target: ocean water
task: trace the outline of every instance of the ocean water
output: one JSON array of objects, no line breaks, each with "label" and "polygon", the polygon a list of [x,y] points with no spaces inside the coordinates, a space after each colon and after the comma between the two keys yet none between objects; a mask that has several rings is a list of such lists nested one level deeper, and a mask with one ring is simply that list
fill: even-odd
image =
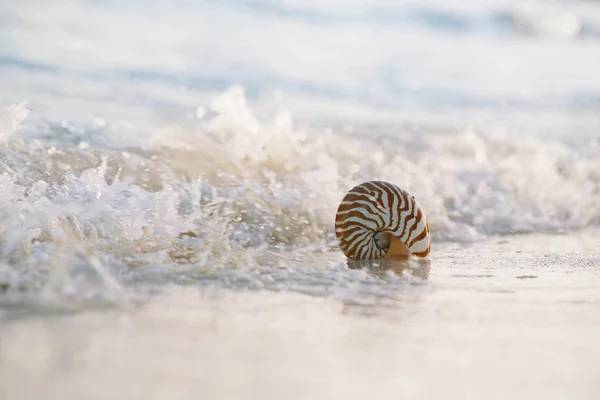
[{"label": "ocean water", "polygon": [[[436,398],[458,380],[472,378],[478,382],[470,391],[457,383],[459,398],[480,397],[497,387],[497,374],[513,377],[510,398],[589,396],[598,391],[600,356],[595,340],[600,329],[598,239],[600,212],[600,6],[596,1],[318,1],[314,0],[194,1],[91,0],[0,2],[0,324],[0,385],[11,398],[82,398],[103,398],[100,386],[125,398],[159,396],[160,390],[186,397],[205,389],[212,399],[246,394],[254,398],[301,398],[346,392],[346,397],[406,395]],[[371,179],[388,180],[413,193],[428,216],[433,240],[431,261],[359,270],[349,269],[337,246],[333,229],[335,210],[348,188]],[[331,349],[311,376],[310,348],[332,345],[341,334],[349,341]],[[81,356],[81,369],[57,366],[56,347]],[[403,330],[398,320],[415,321],[415,331],[402,331],[404,347],[385,353],[395,342],[388,332]],[[561,372],[542,361],[550,354],[573,373],[556,380]],[[360,369],[338,371],[347,362],[373,366],[362,381]],[[227,335],[216,334],[210,321],[224,317]],[[423,389],[429,373],[443,383],[436,389]],[[406,385],[394,381],[394,367],[411,377]],[[556,348],[569,337],[578,337],[579,348]],[[133,346],[131,359],[124,358],[115,342]],[[82,339],[96,333],[105,353]],[[428,336],[440,327],[450,329],[448,336]],[[286,340],[299,342],[297,350],[286,349]],[[366,336],[382,333],[379,345]],[[78,345],[57,338],[71,334]],[[188,327],[198,337],[180,336]],[[151,367],[171,364],[174,372]],[[419,358],[414,371],[406,360]],[[378,375],[383,386],[369,385]],[[315,331],[326,329],[321,343]],[[146,367],[128,378],[129,370]]]}]

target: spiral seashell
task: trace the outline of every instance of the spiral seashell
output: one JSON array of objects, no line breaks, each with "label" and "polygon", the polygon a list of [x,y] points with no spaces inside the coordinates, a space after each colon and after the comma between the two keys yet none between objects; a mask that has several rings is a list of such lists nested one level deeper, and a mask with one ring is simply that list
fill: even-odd
[{"label": "spiral seashell", "polygon": [[419,257],[425,257],[429,255],[431,242],[429,228],[425,215],[414,197],[394,184],[382,181],[369,181],[356,186],[347,193],[338,207],[335,222],[335,230],[340,248],[347,258],[354,260],[362,260],[405,257],[411,255]]}]

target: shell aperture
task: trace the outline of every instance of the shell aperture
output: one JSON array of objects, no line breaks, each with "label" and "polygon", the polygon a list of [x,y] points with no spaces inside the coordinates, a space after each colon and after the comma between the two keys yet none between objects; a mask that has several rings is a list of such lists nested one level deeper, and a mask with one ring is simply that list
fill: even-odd
[{"label": "shell aperture", "polygon": [[404,190],[391,183],[383,181],[369,181],[356,186],[348,191],[338,208],[335,221],[335,231],[339,246],[347,258],[355,260],[362,260],[392,258],[411,255],[419,257],[427,257],[430,252],[431,240],[427,220],[424,213],[414,197]]}]

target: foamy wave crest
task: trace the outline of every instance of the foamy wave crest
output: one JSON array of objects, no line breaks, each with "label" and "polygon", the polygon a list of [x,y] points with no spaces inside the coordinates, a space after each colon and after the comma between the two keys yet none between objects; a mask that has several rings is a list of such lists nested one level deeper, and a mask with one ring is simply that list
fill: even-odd
[{"label": "foamy wave crest", "polygon": [[19,103],[16,103],[4,110],[0,110],[0,144],[4,144],[15,133],[21,128],[21,124],[27,117],[29,113],[26,102]]},{"label": "foamy wave crest", "polygon": [[0,290],[49,292],[55,296],[114,297],[123,295],[119,285],[137,271],[150,268],[175,269],[186,263],[201,272],[282,264],[291,258],[336,250],[333,228],[334,212],[347,189],[360,182],[373,179],[390,180],[415,195],[426,212],[435,240],[475,240],[483,235],[585,227],[600,221],[600,210],[596,200],[600,194],[600,146],[594,141],[579,149],[558,141],[523,138],[507,133],[469,131],[459,135],[406,133],[390,129],[389,135],[349,133],[330,129],[320,131],[296,128],[289,112],[281,111],[271,120],[260,120],[247,105],[242,87],[233,87],[213,100],[195,123],[145,132],[97,120],[81,125],[35,121],[16,129],[13,121],[23,110],[8,110],[6,120],[12,123],[5,143],[0,149],[0,243]]}]

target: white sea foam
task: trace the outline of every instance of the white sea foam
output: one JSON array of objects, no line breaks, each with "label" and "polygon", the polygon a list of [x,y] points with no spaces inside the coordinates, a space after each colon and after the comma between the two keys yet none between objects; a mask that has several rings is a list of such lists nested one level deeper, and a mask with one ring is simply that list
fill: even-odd
[{"label": "white sea foam", "polygon": [[335,265],[342,263],[333,232],[334,213],[345,192],[360,181],[387,179],[415,195],[428,216],[435,243],[442,241],[476,241],[489,235],[585,228],[598,223],[600,189],[597,103],[600,93],[597,75],[600,12],[594,5],[581,3],[533,3],[486,1],[373,2],[361,0],[343,2],[282,0],[205,2],[191,1],[13,2],[0,10],[0,102],[6,106],[0,113],[0,289],[89,298],[121,298],[123,282],[164,277],[182,281],[215,277],[222,284],[243,279],[264,286],[263,280],[240,272],[275,267],[297,274],[292,265],[307,266],[312,255],[327,253]]},{"label": "white sea foam", "polygon": [[[206,105],[208,117],[188,126],[141,132],[94,120],[80,126],[24,120],[5,129],[7,141],[0,150],[2,165],[0,200],[3,280],[24,291],[51,287],[68,294],[75,276],[86,296],[115,295],[114,290],[104,291],[108,282],[105,268],[117,274],[163,265],[165,273],[177,265],[186,264],[205,272],[290,264],[288,260],[337,249],[333,233],[334,213],[346,190],[364,180],[381,179],[392,181],[416,196],[428,217],[435,241],[473,241],[486,235],[584,228],[600,221],[600,210],[596,200],[600,192],[600,147],[597,142],[588,143],[584,151],[557,140],[524,139],[511,134],[468,131],[457,135],[392,131],[393,135],[354,136],[331,129],[323,130],[302,129],[294,125],[291,113],[282,110],[273,120],[260,120],[247,105],[242,87],[232,87]],[[18,121],[26,114],[21,107],[4,110],[3,120]]]}]

